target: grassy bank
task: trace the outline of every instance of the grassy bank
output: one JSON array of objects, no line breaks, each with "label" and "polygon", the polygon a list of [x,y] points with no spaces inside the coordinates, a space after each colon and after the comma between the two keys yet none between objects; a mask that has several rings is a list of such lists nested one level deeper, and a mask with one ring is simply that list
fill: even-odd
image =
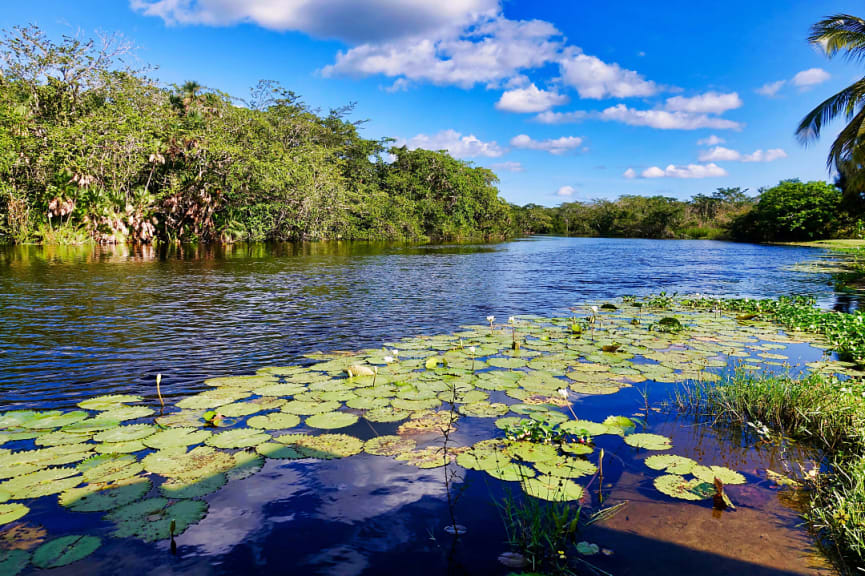
[{"label": "grassy bank", "polygon": [[716,423],[750,425],[764,435],[801,441],[820,449],[825,457],[820,471],[792,470],[797,475],[797,489],[810,489],[806,519],[834,559],[843,574],[861,574],[861,566],[865,565],[865,386],[859,381],[838,379],[813,373],[798,380],[784,376],[754,375],[741,371],[719,383],[707,384],[696,383],[684,386],[675,397],[680,409],[712,420]]}]

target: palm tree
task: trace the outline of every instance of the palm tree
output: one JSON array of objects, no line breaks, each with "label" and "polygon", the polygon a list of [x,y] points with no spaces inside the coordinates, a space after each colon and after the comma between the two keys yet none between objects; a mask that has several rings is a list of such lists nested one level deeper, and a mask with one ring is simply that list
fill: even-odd
[{"label": "palm tree", "polygon": [[[830,168],[834,166],[845,183],[845,200],[860,203],[865,189],[865,123],[865,76],[821,103],[803,118],[796,132],[798,138],[804,145],[818,138],[823,127],[839,116],[848,122],[831,145],[827,163]],[[845,14],[837,14],[821,20],[812,27],[809,42],[822,46],[828,57],[833,57],[841,51],[848,60],[857,61],[865,60],[865,19]]]}]

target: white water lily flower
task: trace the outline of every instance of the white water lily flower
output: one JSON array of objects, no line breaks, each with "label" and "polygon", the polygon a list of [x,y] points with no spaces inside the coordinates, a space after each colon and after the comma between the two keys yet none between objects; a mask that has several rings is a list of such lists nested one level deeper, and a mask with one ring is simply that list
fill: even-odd
[{"label": "white water lily flower", "polygon": [[486,320],[491,323],[494,322],[495,318],[495,317],[491,315],[486,317]]},{"label": "white water lily flower", "polygon": [[515,318],[512,316],[511,315],[508,319],[509,324],[514,324],[515,322]]},{"label": "white water lily flower", "polygon": [[384,356],[384,358],[383,359],[386,364],[392,363],[394,360],[395,359],[391,356]]},{"label": "white water lily flower", "polygon": [[397,349],[393,349],[392,351],[392,355],[395,357],[398,357],[399,351]]},{"label": "white water lily flower", "polygon": [[559,395],[564,399],[568,399],[569,395],[569,391],[565,388],[562,388],[558,390]]},{"label": "white water lily flower", "polygon": [[468,346],[468,350],[471,354],[475,354],[476,349],[475,346],[470,346],[469,348]]},{"label": "white water lily flower", "polygon": [[592,309],[593,313],[597,313],[599,310],[598,306],[591,306],[591,311]]}]

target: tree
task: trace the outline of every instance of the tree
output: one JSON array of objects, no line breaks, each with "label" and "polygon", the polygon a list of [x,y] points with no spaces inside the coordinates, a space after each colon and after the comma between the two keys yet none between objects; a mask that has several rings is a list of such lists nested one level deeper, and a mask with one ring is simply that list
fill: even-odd
[{"label": "tree", "polygon": [[840,191],[836,187],[821,181],[816,181],[804,183],[798,180],[784,180],[774,187],[762,191],[759,200],[752,210],[737,219],[733,224],[733,231],[737,239],[763,241],[788,241],[811,240],[829,237],[842,225],[838,213],[842,198]]},{"label": "tree", "polygon": [[[804,117],[796,132],[800,141],[806,144],[817,139],[825,125],[837,118],[844,118],[847,124],[832,143],[826,165],[836,169],[843,178],[845,195],[853,197],[844,199],[861,211],[863,202],[857,201],[865,187],[865,175],[862,170],[865,165],[865,136],[865,76],[822,102]],[[822,47],[830,58],[842,52],[848,60],[859,61],[865,59],[865,19],[846,14],[837,14],[821,20],[812,27],[809,42]]]}]

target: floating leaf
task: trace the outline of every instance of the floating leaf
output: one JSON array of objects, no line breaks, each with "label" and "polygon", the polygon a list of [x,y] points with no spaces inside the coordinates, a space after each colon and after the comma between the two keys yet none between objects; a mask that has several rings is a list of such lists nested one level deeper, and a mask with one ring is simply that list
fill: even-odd
[{"label": "floating leaf", "polygon": [[94,447],[96,452],[103,454],[123,454],[139,452],[148,449],[141,441],[135,440],[133,441],[96,444]]},{"label": "floating leaf", "polygon": [[0,549],[0,574],[7,576],[16,576],[25,569],[30,562],[31,554],[25,550],[18,549],[8,550]]},{"label": "floating leaf", "polygon": [[276,437],[277,442],[295,446],[297,450],[307,457],[323,459],[332,459],[346,457],[361,453],[365,442],[354,437],[343,434],[323,434],[316,436],[297,434],[290,434]]},{"label": "floating leaf", "polygon": [[523,491],[530,496],[540,499],[550,501],[570,501],[579,500],[582,496],[584,491],[582,487],[571,480],[567,479],[549,476],[538,476],[538,477],[527,479],[522,484]]},{"label": "floating leaf", "polygon": [[158,427],[148,424],[134,424],[122,426],[97,433],[94,437],[94,441],[107,443],[128,442],[138,440],[151,436],[158,431]]},{"label": "floating leaf", "polygon": [[207,504],[199,500],[183,500],[173,503],[164,498],[152,498],[118,508],[106,515],[106,519],[115,523],[114,536],[122,538],[133,537],[148,542],[170,538],[171,532],[171,526],[174,525],[174,536],[178,535],[185,531],[188,526],[202,520],[207,510]]},{"label": "floating leaf", "polygon": [[64,468],[51,468],[15,477],[0,484],[0,490],[7,492],[15,499],[37,498],[48,495],[55,494],[74,487],[81,483],[82,478],[74,468]]},{"label": "floating leaf", "polygon": [[[655,478],[654,485],[660,492],[669,496],[676,498],[695,501],[705,499],[707,496],[703,493],[701,484],[706,484],[698,479],[686,480],[683,476],[671,474],[667,474]],[[710,492],[714,494],[714,486]]]},{"label": "floating leaf", "polygon": [[256,446],[256,451],[261,455],[267,458],[278,459],[300,459],[309,457],[297,447],[273,442],[267,442]]},{"label": "floating leaf", "polygon": [[116,420],[120,422],[142,418],[152,415],[155,411],[145,406],[122,406],[99,414],[99,418],[109,420]]},{"label": "floating leaf", "polygon": [[577,552],[582,555],[589,556],[596,555],[599,551],[599,547],[597,544],[591,543],[584,541],[580,541],[576,546]]},{"label": "floating leaf", "polygon": [[670,474],[683,475],[690,474],[693,469],[698,463],[690,458],[671,454],[660,454],[650,456],[644,461],[647,467],[656,470],[663,470]]},{"label": "floating leaf", "polygon": [[218,473],[200,478],[192,479],[170,479],[159,486],[160,491],[162,495],[168,498],[181,499],[190,499],[199,498],[216,491],[223,487],[227,482],[226,474]]},{"label": "floating leaf", "polygon": [[34,429],[51,429],[74,424],[87,418],[87,413],[83,411],[62,412],[57,411],[39,413],[32,418],[20,424],[23,428]]},{"label": "floating leaf", "polygon": [[85,434],[90,433],[94,433],[116,427],[120,425],[120,421],[112,419],[96,417],[83,420],[73,424],[63,427],[63,431],[74,433],[80,433]]},{"label": "floating leaf", "polygon": [[137,461],[137,457],[130,455],[104,454],[91,457],[79,464],[77,468],[83,475],[86,481],[92,483],[104,483],[122,480],[136,475],[143,470],[143,465]]},{"label": "floating leaf", "polygon": [[254,447],[271,439],[270,435],[259,430],[244,428],[240,428],[223,432],[211,436],[204,442],[210,446],[226,449]]},{"label": "floating leaf", "polygon": [[44,569],[62,567],[78,561],[90,555],[101,546],[101,539],[95,536],[83,535],[67,535],[48,542],[37,548],[33,554],[32,563],[36,566]]},{"label": "floating leaf", "polygon": [[28,507],[19,503],[8,503],[4,504],[0,504],[0,525],[15,521],[26,515],[29,511]]},{"label": "floating leaf", "polygon": [[65,432],[61,430],[41,434],[33,440],[35,444],[41,446],[56,446],[74,444],[78,444],[90,439],[90,436],[86,434],[78,434]]},{"label": "floating leaf", "polygon": [[571,479],[591,475],[597,472],[597,467],[589,461],[579,458],[561,457],[556,460],[548,460],[535,463],[535,468],[542,474],[562,478],[569,478]]},{"label": "floating leaf", "polygon": [[166,477],[194,479],[207,475],[227,471],[235,464],[234,458],[229,454],[215,449],[209,446],[200,446],[186,452],[184,447],[177,447],[160,450],[147,455],[142,461],[145,469],[149,472],[159,474]]},{"label": "floating leaf", "polygon": [[666,450],[672,448],[671,439],[661,435],[646,433],[636,433],[625,437],[625,443],[634,447],[650,450]]},{"label": "floating leaf", "polygon": [[288,429],[296,427],[300,424],[301,420],[297,415],[280,412],[275,412],[270,414],[255,416],[249,419],[247,423],[250,427],[267,430],[277,430]]},{"label": "floating leaf", "polygon": [[691,472],[694,476],[704,482],[713,483],[716,477],[725,485],[730,485],[745,484],[746,480],[744,476],[737,472],[721,466],[709,466],[696,465]]},{"label": "floating leaf", "polygon": [[207,440],[212,434],[208,431],[190,427],[178,427],[164,430],[145,438],[142,441],[146,446],[157,450],[170,448],[183,447],[201,443]]},{"label": "floating leaf", "polygon": [[264,466],[264,458],[256,453],[251,451],[237,451],[233,456],[235,463],[233,467],[227,472],[227,476],[228,480],[240,480],[251,476],[257,473]]},{"label": "floating leaf", "polygon": [[78,406],[87,410],[100,411],[106,411],[118,408],[125,404],[143,401],[142,397],[135,395],[128,395],[121,394],[117,395],[104,395],[78,402]]},{"label": "floating leaf", "polygon": [[89,484],[82,487],[67,490],[60,494],[59,503],[63,506],[77,512],[86,512],[107,511],[137,501],[148,493],[151,487],[151,482],[146,478],[139,476],[107,484]]},{"label": "floating leaf", "polygon": [[335,411],[342,405],[337,401],[313,401],[291,400],[281,407],[282,411],[290,414],[301,415],[312,415]]},{"label": "floating leaf", "polygon": [[416,450],[402,453],[396,456],[396,460],[402,461],[422,469],[436,468],[446,465],[449,460],[442,448],[433,446],[420,450]]},{"label": "floating leaf", "polygon": [[355,424],[358,420],[358,416],[345,412],[332,412],[309,416],[306,420],[306,425],[314,428],[327,429],[335,429],[347,427]]},{"label": "floating leaf", "polygon": [[464,404],[459,407],[459,412],[464,415],[475,417],[496,417],[501,416],[509,411],[509,406],[502,403],[475,402],[470,404]]},{"label": "floating leaf", "polygon": [[379,436],[366,441],[364,445],[364,451],[373,455],[386,456],[394,456],[406,452],[414,450],[417,445],[413,439],[395,435],[387,435],[385,436]]}]

